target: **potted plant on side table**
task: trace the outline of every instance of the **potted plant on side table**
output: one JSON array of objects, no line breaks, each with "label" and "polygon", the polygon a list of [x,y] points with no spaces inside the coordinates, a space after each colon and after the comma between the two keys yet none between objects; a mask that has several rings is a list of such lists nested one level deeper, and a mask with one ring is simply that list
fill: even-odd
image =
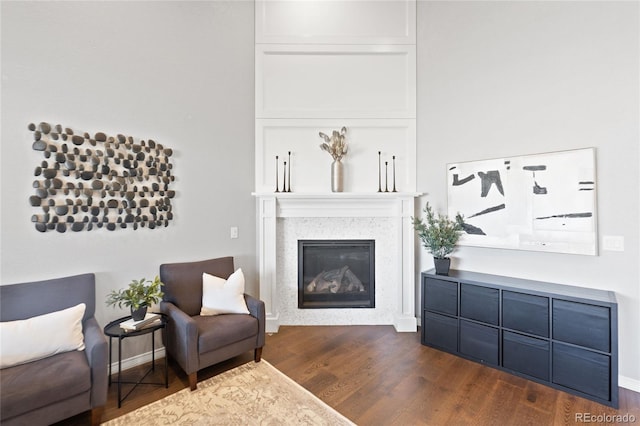
[{"label": "potted plant on side table", "polygon": [[143,278],[140,280],[134,280],[129,284],[127,288],[119,290],[112,290],[107,297],[107,306],[116,305],[121,309],[123,305],[130,308],[133,320],[138,321],[144,319],[147,312],[147,308],[159,302],[164,294],[161,290],[163,284],[157,275],[153,281]]},{"label": "potted plant on side table", "polygon": [[412,218],[414,228],[417,232],[421,240],[424,247],[433,255],[436,274],[441,275],[448,275],[450,267],[450,259],[448,255],[453,252],[463,230],[464,221],[462,215],[457,212],[455,220],[451,220],[446,216],[434,213],[432,208],[427,201],[426,207],[423,210],[426,216],[424,221],[420,218]]}]

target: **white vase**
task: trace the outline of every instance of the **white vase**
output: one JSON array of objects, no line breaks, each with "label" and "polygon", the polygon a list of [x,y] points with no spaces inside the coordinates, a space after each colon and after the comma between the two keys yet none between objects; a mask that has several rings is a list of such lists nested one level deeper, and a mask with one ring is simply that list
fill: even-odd
[{"label": "white vase", "polygon": [[332,192],[343,192],[344,187],[343,183],[344,179],[343,163],[338,159],[332,162],[331,169],[331,188]]}]

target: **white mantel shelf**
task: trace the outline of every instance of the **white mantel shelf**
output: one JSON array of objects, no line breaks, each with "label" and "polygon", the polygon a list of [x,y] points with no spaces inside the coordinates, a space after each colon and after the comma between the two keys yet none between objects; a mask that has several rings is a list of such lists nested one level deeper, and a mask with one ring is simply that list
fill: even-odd
[{"label": "white mantel shelf", "polygon": [[394,262],[395,277],[390,284],[397,299],[394,310],[393,324],[397,331],[414,333],[417,329],[415,310],[414,232],[411,219],[414,214],[415,200],[421,193],[408,192],[362,193],[295,193],[257,192],[252,194],[258,201],[259,223],[259,254],[260,296],[265,303],[267,321],[266,328],[267,332],[277,332],[280,325],[277,273],[277,254],[282,248],[277,247],[277,227],[278,219],[285,218],[387,218],[392,220],[398,236],[394,253],[397,253]]},{"label": "white mantel shelf", "polygon": [[389,199],[411,197],[419,197],[424,193],[410,192],[328,192],[307,193],[295,192],[255,192],[251,194],[256,197],[273,197],[285,199],[291,198],[294,199]]},{"label": "white mantel shelf", "polygon": [[[413,200],[423,194],[417,193],[352,193],[342,192],[340,193],[253,193],[257,198],[266,202],[260,204],[267,208],[270,206],[268,199],[275,203],[275,216],[279,218],[286,217],[393,217],[404,216],[407,212],[411,217],[413,213]],[[411,205],[403,206],[403,201]]]}]

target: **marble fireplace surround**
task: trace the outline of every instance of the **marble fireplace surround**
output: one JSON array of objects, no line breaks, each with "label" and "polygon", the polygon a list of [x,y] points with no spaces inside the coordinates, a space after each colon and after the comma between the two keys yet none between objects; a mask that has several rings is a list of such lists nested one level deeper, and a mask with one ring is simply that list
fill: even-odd
[{"label": "marble fireplace surround", "polygon": [[[415,332],[417,328],[415,309],[414,231],[411,222],[417,193],[323,193],[313,194],[291,193],[254,193],[258,201],[259,227],[259,257],[260,297],[266,304],[266,332],[277,332],[280,325],[349,325],[376,324],[393,325],[398,332]],[[297,308],[297,241],[301,239],[374,239],[376,243],[376,308],[302,309]]]}]

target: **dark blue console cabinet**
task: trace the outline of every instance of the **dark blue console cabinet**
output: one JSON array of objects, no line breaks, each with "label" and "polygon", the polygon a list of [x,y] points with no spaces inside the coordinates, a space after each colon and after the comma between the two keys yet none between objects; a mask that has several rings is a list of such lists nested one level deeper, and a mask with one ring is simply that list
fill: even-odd
[{"label": "dark blue console cabinet", "polygon": [[421,339],[422,344],[443,350],[576,395],[618,408],[618,368],[617,303],[613,292],[465,271],[451,270],[448,276],[437,275],[432,271],[422,272],[422,310]]}]

